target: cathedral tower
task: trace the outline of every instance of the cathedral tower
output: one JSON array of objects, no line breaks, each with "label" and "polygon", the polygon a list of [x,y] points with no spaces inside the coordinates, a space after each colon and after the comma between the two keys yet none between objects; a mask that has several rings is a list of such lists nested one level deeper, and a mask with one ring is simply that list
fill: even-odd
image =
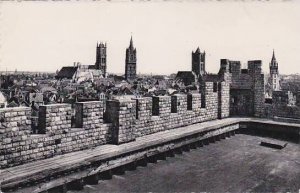
[{"label": "cathedral tower", "polygon": [[205,51],[201,53],[199,48],[199,46],[195,52],[192,52],[192,71],[196,73],[199,78],[200,74],[202,77],[205,73],[206,75],[205,66]]},{"label": "cathedral tower", "polygon": [[125,79],[127,80],[131,80],[136,78],[136,60],[137,62],[136,55],[136,48],[133,47],[133,43],[132,36],[130,40],[130,44],[129,46],[126,50],[125,68]]},{"label": "cathedral tower", "polygon": [[104,76],[106,76],[107,64],[106,66],[107,59],[106,50],[107,46],[105,42],[105,44],[101,42],[100,43],[99,45],[97,42],[96,55],[96,59],[95,68],[100,70],[102,71]]},{"label": "cathedral tower", "polygon": [[270,79],[269,81],[272,91],[275,91],[280,90],[280,81],[278,67],[278,62],[276,60],[274,51],[273,49],[273,53],[269,68],[270,68]]}]

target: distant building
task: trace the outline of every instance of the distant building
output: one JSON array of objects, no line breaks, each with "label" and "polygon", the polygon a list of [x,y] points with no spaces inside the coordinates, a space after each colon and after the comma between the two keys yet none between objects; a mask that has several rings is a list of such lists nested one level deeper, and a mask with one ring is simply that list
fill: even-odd
[{"label": "distant building", "polygon": [[133,45],[132,36],[130,40],[130,44],[129,46],[126,50],[125,68],[125,79],[128,80],[132,80],[136,78],[136,64],[137,60],[136,55],[136,48],[133,47]]},{"label": "distant building", "polygon": [[106,77],[107,69],[107,60],[106,49],[107,47],[106,42],[104,45],[101,41],[99,45],[97,42],[96,55],[96,59],[95,68],[102,71],[104,77]]},{"label": "distant building", "polygon": [[273,53],[271,61],[269,66],[270,70],[270,72],[269,83],[272,91],[277,91],[281,89],[280,86],[280,80],[278,68],[278,62],[276,60],[274,51],[273,49]]},{"label": "distant building", "polygon": [[68,79],[71,81],[80,83],[81,82],[88,81],[95,82],[93,81],[104,77],[104,75],[102,71],[98,69],[96,69],[94,65],[82,65],[79,63],[74,62],[74,66],[70,66],[64,67],[57,73],[56,78],[57,79],[61,80],[62,79]]},{"label": "distant building", "polygon": [[205,75],[206,74],[205,65],[205,51],[201,53],[199,48],[199,46],[195,52],[192,52],[192,70],[198,77],[201,76]]},{"label": "distant building", "polygon": [[61,70],[57,72],[56,79],[69,79],[73,81],[79,81],[92,80],[92,82],[96,79],[106,77],[107,71],[107,66],[106,62],[107,62],[106,56],[107,58],[106,51],[107,45],[102,43],[98,44],[97,42],[96,53],[96,60],[95,65],[82,65],[78,62],[74,62],[74,66],[70,66],[62,67],[62,69]]},{"label": "distant building", "polygon": [[181,81],[186,86],[194,84],[198,84],[198,80],[201,79],[203,80],[204,76],[206,76],[205,63],[205,50],[204,52],[200,52],[199,46],[194,53],[192,50],[192,71],[178,71],[178,72],[175,78],[175,81]]},{"label": "distant building", "polygon": [[77,71],[78,67],[76,66],[65,66],[67,67],[62,67],[62,69],[57,73],[56,78],[59,79],[71,79],[75,78],[75,75]]}]

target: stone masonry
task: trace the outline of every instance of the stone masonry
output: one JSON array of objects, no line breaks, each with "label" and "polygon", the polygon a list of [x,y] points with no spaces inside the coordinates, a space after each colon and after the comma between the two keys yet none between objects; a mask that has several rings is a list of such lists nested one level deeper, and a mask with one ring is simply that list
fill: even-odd
[{"label": "stone masonry", "polygon": [[56,134],[62,134],[63,132],[67,132],[66,130],[70,128],[71,128],[71,105],[69,104],[56,104],[52,105],[44,105],[40,106],[39,111],[39,133],[43,134],[47,133]]},{"label": "stone masonry", "polygon": [[217,86],[219,86],[218,90],[220,90],[220,91],[218,95],[218,100],[219,104],[218,107],[219,109],[218,114],[218,118],[224,118],[229,116],[230,102],[230,96],[229,98],[230,90],[230,84],[227,82],[222,82]]},{"label": "stone masonry", "polygon": [[82,127],[86,129],[93,129],[97,127],[98,125],[100,128],[100,123],[103,123],[103,114],[104,110],[103,103],[102,101],[94,101],[90,102],[81,102],[75,103],[75,109],[76,113],[75,118],[76,127],[80,128]]},{"label": "stone masonry", "polygon": [[[49,158],[54,156],[81,150],[108,143],[111,141],[111,124],[103,123],[101,112],[98,112],[97,116],[92,116],[88,119],[82,117],[84,128],[71,128],[70,116],[71,112],[71,105],[67,104],[54,104],[52,105],[40,106],[40,121],[43,134],[30,134],[31,129],[30,124],[30,120],[31,108],[16,108],[0,109],[0,115],[2,118],[0,133],[1,138],[0,155],[0,168],[5,168],[37,160]],[[86,115],[91,112],[98,111],[100,107],[97,102],[92,101],[83,104],[81,110]],[[55,118],[55,116],[59,117],[59,120]]]},{"label": "stone masonry", "polygon": [[226,59],[221,59],[221,66],[219,74],[223,77],[224,81],[230,84],[230,100],[229,98],[230,106],[230,116],[249,116],[262,117],[264,114],[264,100],[265,102],[264,93],[264,75],[261,68],[262,66],[262,60],[254,60],[248,61],[248,69],[241,69],[241,65],[240,61],[233,61]]},{"label": "stone masonry", "polygon": [[[106,111],[103,115],[103,106],[101,101],[95,101],[76,103],[74,107],[76,120],[76,128],[71,128],[71,113],[73,110],[70,104],[54,104],[41,106],[39,112],[39,134],[30,134],[31,130],[30,125],[30,108],[0,109],[1,125],[0,134],[1,138],[0,157],[0,168],[6,168],[37,160],[50,158],[54,156],[81,150],[109,143],[116,144],[124,143],[135,140],[138,137],[157,132],[215,119],[220,118],[224,118],[228,116],[227,102],[229,97],[228,84],[222,83],[219,89],[214,89],[214,82],[204,82],[205,93],[194,93],[186,95],[178,94],[171,96],[160,96],[141,98],[137,98],[130,100],[124,99],[107,101],[106,106]],[[205,95],[205,100],[202,100],[201,95]],[[222,100],[226,103],[220,103],[220,96]],[[223,116],[218,117],[219,113]]]},{"label": "stone masonry", "polygon": [[297,100],[296,105],[289,105],[288,102],[288,92],[286,91],[273,91],[272,100],[272,105],[268,105],[265,111],[269,111],[268,113],[269,117],[271,114],[271,117],[279,117],[295,119],[300,119],[300,102],[299,104],[300,99],[300,95],[298,94],[296,97]]},{"label": "stone masonry", "polygon": [[109,121],[112,122],[112,143],[117,144],[125,143],[131,141],[135,140],[135,129],[136,109],[136,105],[135,101],[131,100],[111,100],[107,101],[107,117],[109,117]]},{"label": "stone masonry", "polygon": [[14,108],[0,109],[0,167],[7,166],[11,166],[9,160],[15,160],[18,164],[22,163],[22,160],[20,158],[21,153],[19,152],[30,134],[31,130],[31,123],[30,119],[31,109],[24,107],[17,107],[19,108]]}]

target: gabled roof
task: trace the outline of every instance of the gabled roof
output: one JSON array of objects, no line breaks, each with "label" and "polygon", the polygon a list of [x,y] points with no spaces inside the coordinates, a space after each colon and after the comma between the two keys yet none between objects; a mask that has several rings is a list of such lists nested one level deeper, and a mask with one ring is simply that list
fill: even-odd
[{"label": "gabled roof", "polygon": [[72,79],[73,76],[76,72],[78,68],[78,67],[69,66],[67,67],[62,67],[62,68],[58,73],[56,76],[57,79],[64,79],[62,78]]}]

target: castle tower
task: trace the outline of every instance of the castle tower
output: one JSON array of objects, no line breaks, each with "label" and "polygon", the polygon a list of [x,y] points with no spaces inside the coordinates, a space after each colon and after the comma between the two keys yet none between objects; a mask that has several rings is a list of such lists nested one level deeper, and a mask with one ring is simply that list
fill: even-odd
[{"label": "castle tower", "polygon": [[136,60],[137,62],[136,55],[136,48],[133,47],[133,43],[132,36],[130,40],[130,44],[129,46],[126,50],[125,68],[125,79],[127,80],[131,79],[131,80],[136,78]]},{"label": "castle tower", "polygon": [[201,76],[205,74],[206,74],[205,67],[205,50],[202,54],[200,51],[199,46],[195,52],[192,52],[192,71],[195,72],[198,77],[201,75]]},{"label": "castle tower", "polygon": [[271,61],[269,66],[270,70],[270,79],[269,81],[272,91],[276,91],[280,90],[280,84],[279,80],[280,82],[278,67],[278,62],[276,60],[274,51],[273,49],[273,53]]},{"label": "castle tower", "polygon": [[106,75],[107,66],[106,64],[107,60],[106,49],[107,47],[106,42],[104,45],[101,41],[99,45],[97,42],[96,55],[96,60],[95,67],[103,72],[104,76]]}]

